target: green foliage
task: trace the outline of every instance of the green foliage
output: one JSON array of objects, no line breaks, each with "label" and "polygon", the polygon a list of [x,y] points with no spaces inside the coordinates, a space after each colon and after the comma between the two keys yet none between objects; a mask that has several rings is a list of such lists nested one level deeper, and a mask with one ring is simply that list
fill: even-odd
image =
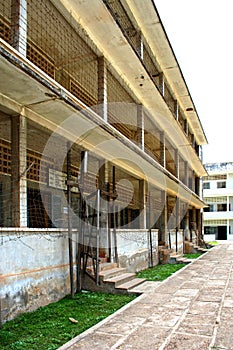
[{"label": "green foliage", "polygon": [[[85,293],[76,294],[74,300],[68,296],[61,300],[44,307],[41,307],[35,311],[30,313],[26,313],[18,317],[14,320],[4,323],[0,333],[0,350],[52,350],[56,349],[71,339],[97,323],[105,318],[135,298],[135,295],[116,295],[100,293],[89,292]],[[71,317],[78,321],[78,323],[73,323],[68,319]]]},{"label": "green foliage", "polygon": [[195,259],[201,256],[203,254],[201,253],[192,253],[188,254],[184,254],[184,257],[190,259]]},{"label": "green foliage", "polygon": [[141,278],[145,278],[150,281],[162,281],[166,279],[166,278],[170,276],[175,272],[184,267],[187,264],[166,264],[164,265],[158,265],[139,272],[137,273],[137,277]]}]

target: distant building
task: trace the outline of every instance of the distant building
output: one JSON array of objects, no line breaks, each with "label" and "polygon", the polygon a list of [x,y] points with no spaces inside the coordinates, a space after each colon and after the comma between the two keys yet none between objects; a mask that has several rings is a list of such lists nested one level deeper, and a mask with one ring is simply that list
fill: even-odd
[{"label": "distant building", "polygon": [[233,240],[233,162],[226,163],[214,163],[204,164],[208,173],[208,176],[203,177],[203,198],[208,207],[204,209],[204,238],[206,241],[219,240]]}]

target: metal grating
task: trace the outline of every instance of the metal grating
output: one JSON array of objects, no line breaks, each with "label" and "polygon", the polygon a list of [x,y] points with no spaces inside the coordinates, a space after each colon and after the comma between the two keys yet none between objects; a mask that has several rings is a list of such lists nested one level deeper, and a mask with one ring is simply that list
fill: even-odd
[{"label": "metal grating", "polygon": [[165,149],[166,169],[170,172],[175,176],[176,176],[176,171],[175,154],[175,150],[174,148],[168,140],[166,139],[165,145]]},{"label": "metal grating", "polygon": [[11,0],[0,0],[0,38],[4,40],[9,44],[10,44],[11,38],[10,24],[11,22]]},{"label": "metal grating", "polygon": [[119,131],[133,142],[137,142],[137,106],[133,98],[113,75],[109,70],[107,76],[107,85],[108,107],[108,122],[111,124]]},{"label": "metal grating", "polygon": [[[44,0],[39,1],[35,0],[28,0],[28,33],[29,45],[27,55],[29,59],[66,88],[75,94],[82,102],[86,103],[89,99],[87,95],[95,102],[98,98],[98,67],[97,56],[80,35],[81,29],[80,27],[74,29],[59,12],[51,2]],[[82,89],[86,91],[83,94]]]},{"label": "metal grating", "polygon": [[160,153],[161,146],[160,145],[160,131],[147,114],[145,114],[144,125],[145,125],[144,142],[144,148],[145,152],[162,165]]},{"label": "metal grating", "polygon": [[2,174],[6,174],[11,175],[11,146],[10,142],[0,139],[0,173]]},{"label": "metal grating", "polygon": [[160,74],[157,63],[155,63],[152,57],[153,57],[153,55],[150,49],[148,44],[145,42],[143,42],[143,61],[146,68],[149,74],[157,88],[160,89],[160,80],[159,76]]},{"label": "metal grating", "polygon": [[176,117],[176,109],[175,111],[176,106],[176,102],[172,95],[168,86],[168,84],[164,83],[164,98],[168,106],[172,113],[173,113],[174,117]]}]

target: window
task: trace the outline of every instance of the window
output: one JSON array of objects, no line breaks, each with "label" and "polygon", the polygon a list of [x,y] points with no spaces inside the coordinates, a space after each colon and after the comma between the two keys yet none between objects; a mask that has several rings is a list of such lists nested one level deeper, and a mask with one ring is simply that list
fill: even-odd
[{"label": "window", "polygon": [[203,185],[203,189],[210,189],[210,182],[204,182]]},{"label": "window", "polygon": [[225,203],[221,203],[223,204],[217,204],[217,211],[227,211],[227,204]]},{"label": "window", "polygon": [[219,181],[221,182],[217,182],[217,188],[226,188],[226,181]]},{"label": "window", "polygon": [[210,204],[212,205],[208,204],[208,207],[204,208],[204,212],[213,212],[214,210],[214,205]]},{"label": "window", "polygon": [[217,234],[217,227],[211,226],[205,226],[204,229],[204,233],[205,235],[212,234]]}]

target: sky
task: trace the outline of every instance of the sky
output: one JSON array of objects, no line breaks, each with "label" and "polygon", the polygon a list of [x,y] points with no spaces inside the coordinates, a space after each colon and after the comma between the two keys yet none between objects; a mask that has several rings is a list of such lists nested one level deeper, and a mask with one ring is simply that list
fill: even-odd
[{"label": "sky", "polygon": [[226,162],[233,161],[233,107],[233,73],[233,52],[232,48],[233,44],[233,0],[154,0],[157,9],[181,69],[206,135],[208,141],[208,145],[203,147],[203,163]]}]

